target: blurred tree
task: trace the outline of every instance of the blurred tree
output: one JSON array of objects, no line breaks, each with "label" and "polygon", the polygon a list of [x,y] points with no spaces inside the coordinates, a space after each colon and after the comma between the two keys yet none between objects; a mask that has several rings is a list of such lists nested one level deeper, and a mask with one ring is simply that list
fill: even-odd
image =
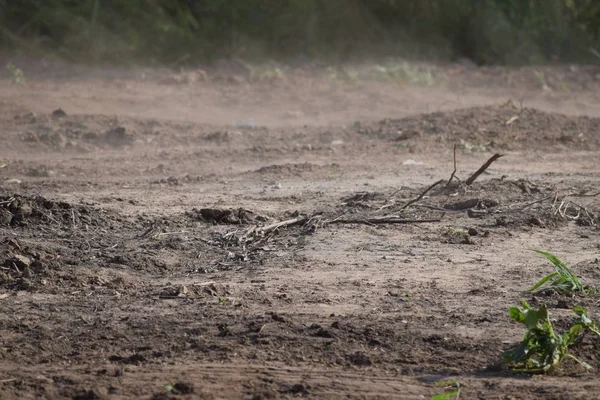
[{"label": "blurred tree", "polygon": [[453,57],[467,57],[479,63],[526,63],[558,59],[566,60],[585,59],[590,55],[589,49],[600,45],[600,1],[596,0],[24,0],[18,1],[0,0],[0,46],[16,49],[49,49],[60,56],[69,58],[114,61],[134,59],[169,63],[187,53],[190,61],[211,59],[233,55],[287,57],[299,55],[341,57],[372,53],[444,58]]}]

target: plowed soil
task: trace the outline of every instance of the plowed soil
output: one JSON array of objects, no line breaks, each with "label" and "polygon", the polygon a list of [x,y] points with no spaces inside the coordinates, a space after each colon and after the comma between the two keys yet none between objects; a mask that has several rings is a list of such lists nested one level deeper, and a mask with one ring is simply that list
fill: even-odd
[{"label": "plowed soil", "polygon": [[[558,330],[568,325],[575,305],[585,306],[593,318],[600,318],[599,297],[523,292],[554,268],[531,248],[549,251],[565,261],[589,287],[600,287],[600,68],[567,66],[513,69],[457,65],[405,67],[383,77],[370,64],[327,68],[319,65],[251,70],[232,61],[200,70],[177,71],[100,69],[20,61],[27,82],[17,82],[4,70],[0,76],[0,398],[145,399],[274,399],[278,398],[425,399],[452,390],[435,383],[450,378],[460,383],[460,399],[595,399],[600,391],[600,339],[587,335],[571,351],[594,368],[589,372],[570,360],[550,375],[517,374],[500,362],[502,352],[519,343],[525,329],[511,320],[506,310],[524,299],[534,306],[546,304]],[[471,183],[467,179],[495,153],[503,154]]]}]

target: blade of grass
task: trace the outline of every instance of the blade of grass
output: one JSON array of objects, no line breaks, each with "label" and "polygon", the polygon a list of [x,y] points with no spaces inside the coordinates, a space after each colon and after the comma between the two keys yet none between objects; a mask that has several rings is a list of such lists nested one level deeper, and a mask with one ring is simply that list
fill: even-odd
[{"label": "blade of grass", "polygon": [[541,290],[543,285],[547,283],[554,278],[556,278],[552,283],[547,286],[547,288],[557,289],[570,292],[575,291],[586,292],[586,288],[582,283],[577,275],[562,262],[562,261],[552,254],[541,250],[531,249],[533,251],[543,256],[549,260],[555,268],[555,273],[549,275],[543,278],[528,291],[532,292]]},{"label": "blade of grass", "polygon": [[533,286],[527,291],[532,292],[538,291],[541,287],[554,278],[555,278],[559,276],[558,272],[554,272],[546,276],[539,281]]},{"label": "blade of grass", "polygon": [[546,257],[557,269],[561,276],[567,277],[571,281],[577,284],[577,287],[583,290],[583,286],[578,278],[562,261],[552,254],[550,253],[538,250],[533,250],[536,252]]}]

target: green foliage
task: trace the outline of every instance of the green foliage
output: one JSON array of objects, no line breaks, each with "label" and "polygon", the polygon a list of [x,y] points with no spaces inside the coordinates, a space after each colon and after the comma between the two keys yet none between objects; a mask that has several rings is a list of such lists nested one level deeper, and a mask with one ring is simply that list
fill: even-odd
[{"label": "green foliage", "polygon": [[549,253],[538,250],[532,250],[544,256],[553,264],[555,271],[543,278],[527,291],[534,293],[549,289],[564,293],[575,292],[589,294],[593,292],[591,289],[584,286],[577,275],[570,269],[559,259],[555,256]]},{"label": "green foliage", "polygon": [[21,85],[26,85],[26,79],[24,74],[22,70],[15,65],[14,63],[10,62],[6,65],[6,68],[9,72],[11,75],[12,81],[14,84]]},{"label": "green foliage", "polygon": [[600,329],[597,325],[595,321],[591,320],[587,314],[587,310],[581,306],[577,306],[572,309],[579,318],[579,323],[600,337]]},{"label": "green foliage", "polygon": [[435,386],[439,388],[450,389],[450,391],[432,396],[432,400],[447,400],[458,399],[460,395],[460,383],[455,379],[445,379],[447,380],[442,380],[435,383]]},{"label": "green foliage", "polygon": [[173,392],[175,390],[174,383],[172,382],[169,383],[163,386],[163,389],[168,392]]},{"label": "green foliage", "polygon": [[430,58],[467,57],[479,63],[527,63],[558,59],[594,58],[591,52],[600,46],[600,3],[596,0],[273,0],[26,0],[17,1],[0,0],[0,45],[23,49],[48,48],[63,57],[101,61],[121,61],[128,58],[172,64],[184,58],[190,61],[205,60],[229,56],[329,56],[343,59],[355,54],[382,53],[388,55],[413,55]]},{"label": "green foliage", "polygon": [[569,347],[575,343],[587,329],[599,335],[600,331],[594,322],[588,317],[587,312],[583,307],[575,307],[573,310],[578,317],[566,332],[560,334],[555,331],[549,317],[549,313],[545,305],[541,305],[537,310],[531,308],[527,302],[522,300],[522,308],[512,306],[508,311],[512,319],[524,325],[527,330],[519,346],[503,353],[503,361],[508,364],[516,371],[529,373],[550,372],[559,367],[565,358],[571,358],[587,369],[592,369],[589,365],[569,353]]}]

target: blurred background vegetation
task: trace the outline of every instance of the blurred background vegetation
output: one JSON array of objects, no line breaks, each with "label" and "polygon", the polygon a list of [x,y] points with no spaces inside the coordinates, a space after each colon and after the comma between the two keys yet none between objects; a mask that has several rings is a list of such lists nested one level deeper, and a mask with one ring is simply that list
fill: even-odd
[{"label": "blurred background vegetation", "polygon": [[98,62],[142,62],[166,65],[209,61],[217,58],[238,57],[249,59],[263,59],[326,58],[341,61],[368,56],[399,56],[431,60],[449,60],[467,58],[479,64],[526,64],[559,61],[584,62],[600,62],[600,0],[19,0],[0,0],[0,45],[2,49],[23,53],[51,55],[72,60]]}]

